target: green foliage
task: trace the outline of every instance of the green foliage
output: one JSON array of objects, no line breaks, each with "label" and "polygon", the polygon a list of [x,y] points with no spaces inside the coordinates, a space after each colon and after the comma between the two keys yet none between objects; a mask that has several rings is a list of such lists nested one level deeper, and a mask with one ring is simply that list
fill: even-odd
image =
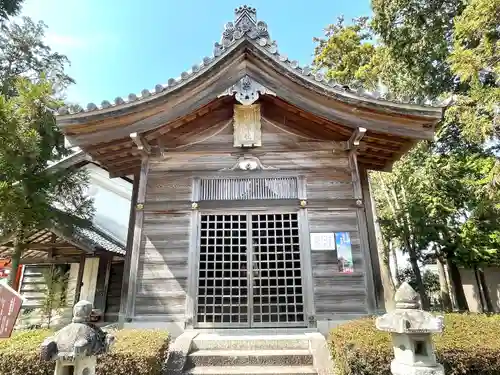
[{"label": "green foliage", "polygon": [[[480,314],[446,314],[444,334],[434,336],[438,362],[444,365],[446,374],[455,375],[485,375],[500,373],[500,344],[498,340],[498,331],[500,327],[500,315],[488,316]],[[390,362],[394,357],[391,343],[390,334],[376,330],[374,318],[366,318],[344,324],[332,330],[329,337],[329,343],[333,357],[340,375],[390,375]]]},{"label": "green foliage", "polygon": [[[371,35],[367,27],[367,17],[356,19],[352,25],[345,25],[343,17],[339,17],[337,23],[329,25],[325,30],[325,38],[313,38],[317,44],[315,51],[315,58],[314,63],[317,68],[327,68],[326,76],[342,84],[352,84],[354,80],[361,82],[366,86],[377,86],[377,80],[375,72],[377,65],[374,63],[376,59],[375,54],[376,49],[370,41]],[[359,68],[369,66],[365,69]]]},{"label": "green foliage", "polygon": [[56,310],[67,306],[66,295],[69,272],[68,265],[53,265],[47,269],[43,270],[43,275],[45,283],[43,292],[44,294],[41,307],[42,313],[46,319],[47,327],[50,327],[53,313]]},{"label": "green foliage", "polygon": [[[165,331],[155,330],[122,330],[113,333],[117,339],[110,352],[98,358],[97,375],[120,375],[124,374],[137,375],[160,375],[162,365],[166,358],[169,340],[168,335]],[[39,357],[40,345],[45,338],[51,335],[51,330],[32,330],[16,333],[9,339],[0,341],[0,374],[19,375],[52,375],[54,370],[54,363],[40,361]]]},{"label": "green foliage", "polygon": [[[92,213],[92,201],[84,196],[88,175],[83,171],[69,170],[50,171],[46,169],[50,161],[57,160],[68,153],[63,146],[63,138],[56,126],[55,118],[52,110],[57,103],[51,98],[52,88],[48,82],[33,83],[26,79],[19,79],[16,87],[19,95],[10,98],[0,97],[0,229],[2,233],[17,233],[21,242],[31,231],[44,227],[66,227],[70,231],[72,222],[68,222],[69,215],[87,219]],[[80,224],[85,225],[83,219]]]},{"label": "green foliage", "polygon": [[[439,276],[430,270],[427,270],[422,273],[422,281],[424,288],[425,292],[429,298],[440,291]],[[417,289],[418,287],[414,273],[411,267],[407,267],[399,271],[398,276],[398,285],[402,284],[403,282],[407,282],[412,288]]]},{"label": "green foliage", "polygon": [[17,15],[20,11],[22,4],[24,0],[0,0],[0,24],[5,20],[12,16],[13,16]]},{"label": "green foliage", "polygon": [[4,95],[11,96],[16,95],[16,82],[19,77],[23,77],[28,79],[33,82],[39,80],[43,75],[50,84],[57,93],[75,81],[64,72],[64,67],[70,63],[66,56],[53,51],[45,42],[45,31],[47,27],[42,21],[36,23],[28,17],[24,17],[18,22],[12,22],[0,32],[0,93]]},{"label": "green foliage", "polygon": [[386,83],[391,87],[391,91],[400,96],[407,95],[412,98],[437,97],[450,90],[453,84],[453,74],[447,61],[449,54],[449,41],[453,32],[453,26],[455,17],[460,14],[464,7],[464,2],[459,0],[372,0],[373,18],[370,25],[374,33],[387,50],[392,61],[397,61],[401,67],[401,72],[406,79],[400,79],[400,74],[396,75],[393,79]]},{"label": "green foliage", "polygon": [[[64,148],[64,138],[57,127],[54,112],[61,103],[55,96],[73,81],[63,70],[68,61],[66,56],[52,51],[44,42],[45,25],[41,22],[35,23],[25,16],[20,23],[11,23],[0,31],[0,235],[11,238],[10,246],[14,248],[12,259],[12,268],[16,269],[20,258],[26,246],[27,239],[32,232],[39,229],[56,227],[70,236],[76,226],[83,227],[88,225],[88,221],[93,213],[92,200],[85,196],[88,178],[84,170],[77,171],[73,168],[62,170],[46,170],[49,165],[67,155],[70,151]],[[9,280],[12,285],[15,275],[13,271]]]},{"label": "green foliage", "polygon": [[[499,57],[499,36],[500,0],[372,0],[373,19],[346,25],[340,22],[327,28],[326,40],[319,39],[314,61],[318,68],[327,69],[327,76],[334,78],[342,77],[342,84],[358,80],[372,90],[377,76],[389,92],[388,96],[408,100],[454,98],[446,111],[433,142],[423,142],[395,164],[392,175],[372,173],[372,184],[385,247],[398,247],[409,255],[415,277],[419,279],[418,262],[439,256],[465,266],[497,265],[499,261],[500,215],[500,163],[490,143],[498,143],[498,130],[495,126],[495,116],[500,102]],[[423,284],[418,289],[423,297]]]}]

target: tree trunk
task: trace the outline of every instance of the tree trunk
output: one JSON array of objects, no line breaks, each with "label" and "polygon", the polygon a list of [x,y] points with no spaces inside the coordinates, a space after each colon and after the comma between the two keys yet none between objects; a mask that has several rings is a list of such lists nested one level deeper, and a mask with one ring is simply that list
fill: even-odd
[{"label": "tree trunk", "polygon": [[[390,266],[390,256],[388,247],[385,245],[380,228],[380,225],[374,214],[374,219],[375,234],[377,245],[379,259],[379,263],[384,296],[385,307],[386,311],[392,311],[395,307],[395,303],[394,299],[395,293],[395,286],[392,277]],[[372,205],[374,208],[374,212],[375,214],[375,204],[372,198]]]},{"label": "tree trunk", "polygon": [[429,301],[425,292],[425,290],[420,270],[418,266],[417,258],[415,255],[413,250],[409,250],[410,258],[410,263],[415,277],[415,281],[417,285],[418,292],[420,296],[422,308],[424,310],[429,310],[430,306]]},{"label": "tree trunk", "polygon": [[395,307],[394,295],[395,297],[395,286],[392,277],[390,267],[389,259],[389,255],[387,249],[380,244],[378,248],[379,248],[379,254],[381,277],[383,286],[385,305],[387,311],[392,311]]},{"label": "tree trunk", "polygon": [[400,279],[399,271],[399,267],[398,263],[397,254],[395,247],[391,245],[391,251],[394,267],[394,271],[395,287],[398,288],[399,286],[399,277]]},{"label": "tree trunk", "polygon": [[481,283],[479,278],[477,266],[474,266],[473,270],[479,296],[481,309],[481,312],[485,313],[487,310],[486,304],[483,292]]},{"label": "tree trunk", "polygon": [[8,285],[12,287],[15,290],[17,290],[18,286],[17,284],[16,286],[18,270],[23,249],[22,242],[17,236],[14,240],[14,251],[11,257],[11,271],[9,275],[8,281]]},{"label": "tree trunk", "polygon": [[440,287],[440,295],[444,311],[449,312],[452,310],[452,305],[448,283],[445,270],[444,261],[442,257],[437,257],[437,262],[439,279]]},{"label": "tree trunk", "polygon": [[463,288],[460,272],[456,265],[451,259],[447,259],[448,269],[449,269],[451,282],[455,293],[455,297],[457,305],[458,311],[469,311],[468,303],[467,302]]},{"label": "tree trunk", "polygon": [[491,298],[490,292],[486,282],[484,271],[482,268],[478,268],[478,273],[480,284],[485,302],[486,306],[487,312],[492,313],[496,312],[495,311]]}]

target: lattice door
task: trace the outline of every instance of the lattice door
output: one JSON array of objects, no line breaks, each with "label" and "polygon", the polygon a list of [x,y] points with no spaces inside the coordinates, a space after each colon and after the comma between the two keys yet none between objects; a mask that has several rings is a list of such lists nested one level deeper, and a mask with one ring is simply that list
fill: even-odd
[{"label": "lattice door", "polygon": [[249,280],[247,271],[248,267],[248,230],[246,214],[234,214],[230,215],[201,215],[200,242],[197,308],[197,323],[198,327],[227,326],[249,326],[249,309],[248,286]]},{"label": "lattice door", "polygon": [[244,214],[201,215],[197,305],[197,327],[248,327],[252,326],[269,327],[286,325],[300,326],[304,325],[304,310],[300,260],[298,213]]},{"label": "lattice door", "polygon": [[252,326],[278,326],[287,325],[300,326],[305,322],[300,253],[298,218],[297,213],[274,213],[272,214],[251,214],[251,222],[253,247],[252,256]]}]

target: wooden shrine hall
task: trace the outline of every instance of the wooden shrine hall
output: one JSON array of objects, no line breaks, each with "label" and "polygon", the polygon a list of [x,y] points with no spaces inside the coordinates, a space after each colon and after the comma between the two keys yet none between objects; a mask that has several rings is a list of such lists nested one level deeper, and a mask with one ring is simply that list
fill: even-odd
[{"label": "wooden shrine hall", "polygon": [[133,176],[134,184],[120,313],[122,321],[137,326],[166,326],[174,335],[186,329],[251,328],[305,328],[326,332],[330,325],[384,309],[383,298],[367,170],[391,170],[392,164],[420,140],[432,139],[435,126],[442,119],[443,107],[384,100],[380,95],[328,82],[321,72],[314,72],[279,52],[265,22],[258,20],[255,9],[244,6],[235,10],[235,20],[225,25],[220,41],[215,43],[213,54],[166,84],[99,105],[89,104],[85,110],[77,106],[60,108],[58,125],[71,145],[78,146],[115,176]]}]

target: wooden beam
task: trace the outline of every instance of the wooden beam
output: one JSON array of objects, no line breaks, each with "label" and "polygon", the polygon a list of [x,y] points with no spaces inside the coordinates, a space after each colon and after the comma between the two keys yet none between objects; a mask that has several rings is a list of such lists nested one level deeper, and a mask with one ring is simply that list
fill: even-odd
[{"label": "wooden beam", "polygon": [[128,273],[124,273],[122,293],[122,303],[120,315],[120,319],[128,321],[133,318],[135,307],[135,300],[137,285],[137,276],[139,264],[140,248],[144,217],[144,210],[143,210],[146,194],[147,181],[149,169],[149,157],[144,157],[141,163],[141,169],[139,174],[134,177],[134,190],[137,190],[134,208],[134,212],[133,233],[129,232],[129,236],[127,239],[127,253],[125,267]]},{"label": "wooden beam", "polygon": [[[382,277],[380,265],[380,260],[378,248],[376,220],[377,220],[376,209],[371,190],[368,175],[368,171],[364,168],[360,168],[360,180],[362,188],[363,200],[365,204],[365,208],[364,212],[366,216],[368,235],[368,240],[371,256],[372,269],[374,280],[374,287],[376,295],[376,308],[383,311],[385,306],[384,291],[382,281]],[[381,235],[379,231],[378,236]]]},{"label": "wooden beam", "polygon": [[150,146],[144,138],[136,132],[130,134],[130,137],[132,140],[136,145],[139,151],[140,151],[146,154],[150,154],[151,150]]},{"label": "wooden beam", "polygon": [[140,171],[141,164],[140,160],[138,161],[134,161],[116,168],[114,168],[110,166],[109,169],[109,174],[110,178],[112,178],[121,177],[126,175],[135,174],[139,169]]},{"label": "wooden beam", "polygon": [[356,150],[359,145],[361,140],[365,134],[367,130],[368,129],[361,127],[359,127],[355,129],[350,138],[347,142],[346,147],[347,150]]},{"label": "wooden beam", "polygon": [[[366,300],[368,313],[372,315],[375,311],[377,306],[376,300],[374,280],[372,264],[372,260],[369,243],[367,222],[365,208],[360,206],[357,210],[358,228],[359,233],[361,250],[363,254],[364,277],[366,292]],[[361,180],[357,159],[356,151],[349,151],[349,164],[352,172],[352,176],[354,195],[354,199],[363,202],[363,198]]]},{"label": "wooden beam", "polygon": [[40,250],[45,249],[45,250],[50,249],[54,249],[54,248],[58,249],[67,248],[74,248],[75,246],[66,242],[58,242],[36,243],[30,242],[32,243],[27,244],[26,248],[29,249],[36,249]]},{"label": "wooden beam", "polygon": [[133,241],[134,230],[135,222],[135,210],[137,202],[138,190],[140,177],[140,173],[136,173],[134,177],[130,208],[129,213],[129,218],[127,238],[126,251],[124,261],[124,265],[122,279],[122,285],[120,301],[119,319],[119,323],[123,324],[126,318],[126,307],[128,295],[129,285],[129,275],[131,256],[131,252]]},{"label": "wooden beam", "polygon": [[23,265],[28,264],[59,264],[78,263],[80,260],[80,256],[61,257],[47,258],[41,258],[34,256],[30,257],[28,257],[22,258],[19,263]]},{"label": "wooden beam", "polygon": [[80,299],[82,283],[85,264],[86,259],[85,255],[81,255],[80,258],[79,262],[79,266],[76,283],[75,289],[74,304],[76,304]]}]

